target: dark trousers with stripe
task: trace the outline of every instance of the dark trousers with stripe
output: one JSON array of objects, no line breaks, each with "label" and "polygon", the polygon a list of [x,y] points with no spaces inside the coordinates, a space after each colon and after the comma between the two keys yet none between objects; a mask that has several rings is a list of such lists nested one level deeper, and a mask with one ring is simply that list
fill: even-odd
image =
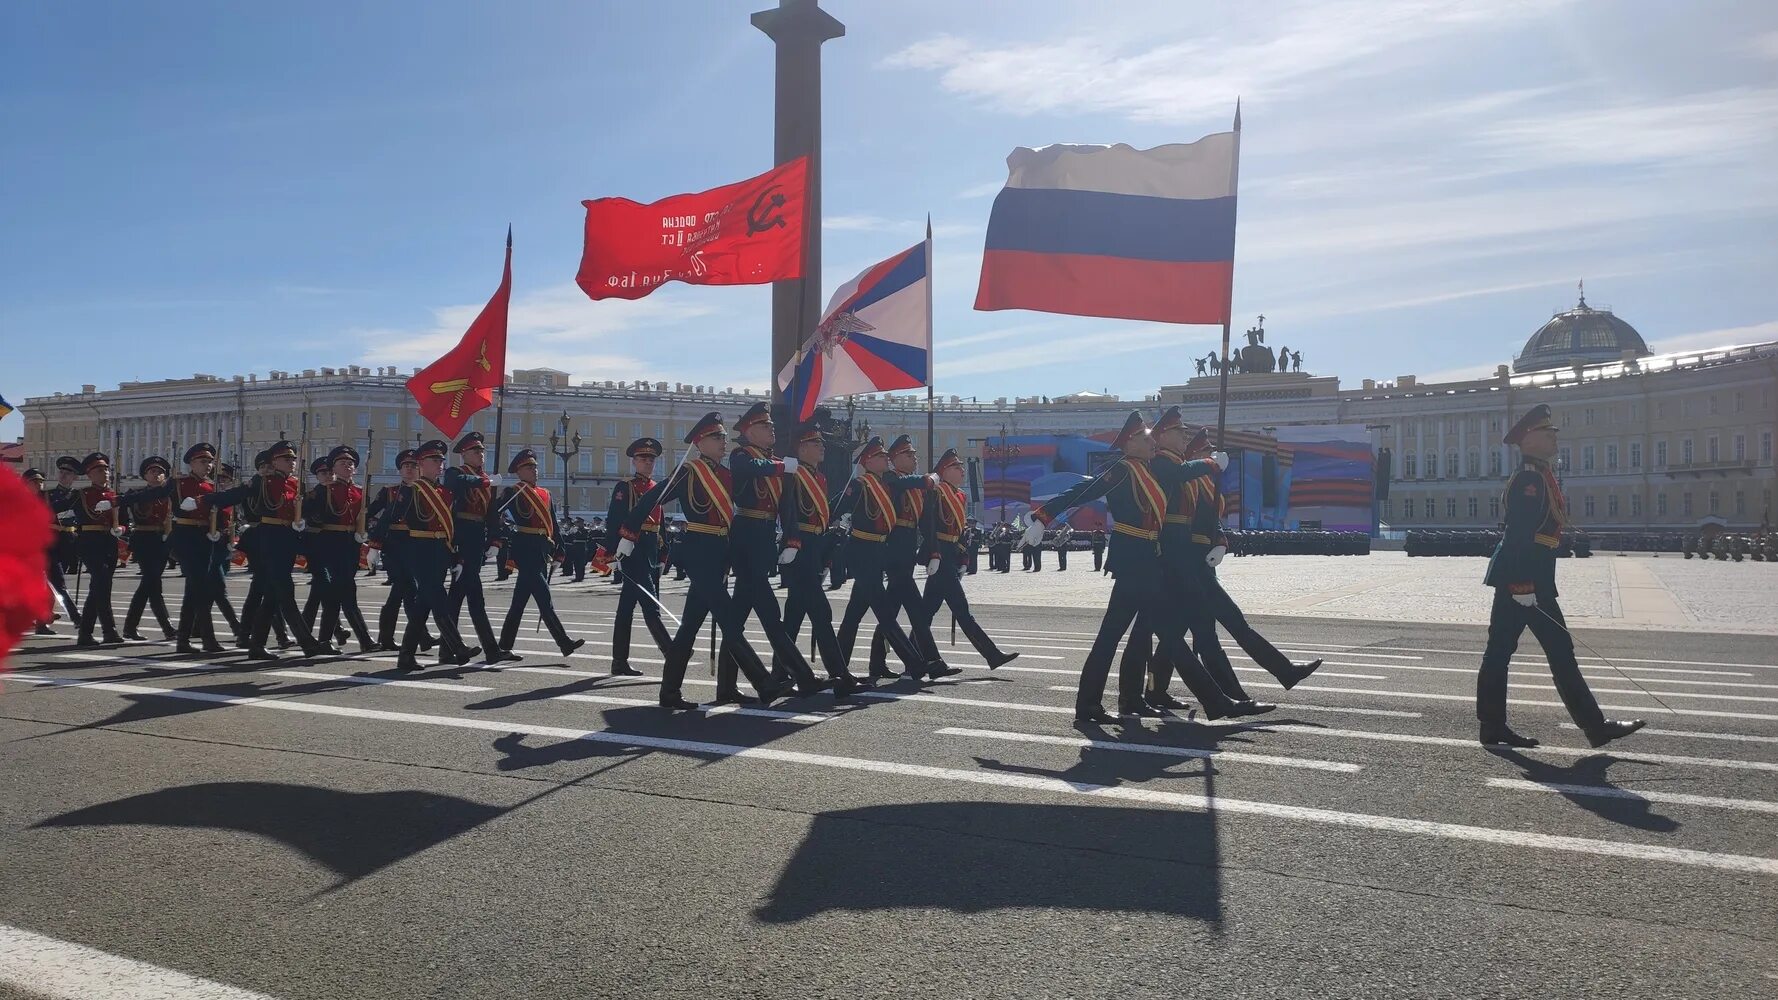
[{"label": "dark trousers with stripe", "polygon": [[905,669],[917,674],[925,672],[930,658],[916,645],[916,641],[895,621],[898,605],[885,586],[888,557],[885,543],[852,537],[846,544],[847,567],[852,579],[852,589],[835,638],[842,654],[849,661],[854,648],[858,628],[867,612],[876,616],[878,631],[903,662]]},{"label": "dark trousers with stripe", "polygon": [[217,546],[208,539],[206,528],[199,526],[175,525],[170,543],[177,558],[182,579],[182,591],[178,614],[177,637],[182,644],[197,638],[209,646],[215,643],[214,621],[211,612],[219,584],[220,567],[215,564],[218,556]]},{"label": "dark trousers with stripe", "polygon": [[[726,538],[688,531],[685,539],[674,548],[674,557],[685,569],[690,579],[690,587],[683,609],[681,623],[667,655],[661,687],[661,699],[682,697],[683,678],[697,644],[701,628],[706,618],[713,617],[735,668],[746,676],[757,691],[764,692],[773,687],[769,672],[744,635],[743,626],[745,610],[726,589],[727,555]],[[728,693],[719,677],[718,694]],[[736,681],[732,676],[728,681],[731,690]]]},{"label": "dark trousers with stripe", "polygon": [[89,579],[87,595],[79,619],[79,638],[84,641],[92,639],[96,627],[108,638],[116,637],[118,632],[111,601],[118,551],[116,540],[108,530],[89,531],[82,529],[77,537],[78,552],[81,563]]},{"label": "dark trousers with stripe", "polygon": [[325,579],[325,590],[322,599],[318,637],[325,639],[337,633],[342,616],[363,648],[371,648],[374,643],[357,597],[357,569],[359,546],[355,534],[348,532],[326,532],[311,544],[311,559],[320,559],[322,576],[315,579]]},{"label": "dark trousers with stripe", "polygon": [[1536,607],[1526,607],[1514,601],[1507,587],[1496,587],[1486,645],[1477,681],[1477,717],[1483,724],[1505,723],[1509,663],[1524,630],[1529,629],[1544,650],[1557,691],[1575,724],[1587,732],[1595,731],[1605,719],[1577,664],[1573,641],[1566,628],[1564,616],[1553,592],[1538,594]]},{"label": "dark trousers with stripe", "polygon": [[[731,530],[729,552],[734,580],[733,598],[740,607],[740,617],[743,627],[749,615],[757,620],[772,649],[772,670],[777,676],[790,678],[804,685],[815,683],[812,668],[785,627],[770,578],[778,554],[774,521],[739,515]],[[718,670],[719,692],[732,690],[737,681],[738,663],[729,655],[726,642],[719,652]]]},{"label": "dark trousers with stripe", "polygon": [[550,542],[541,535],[519,534],[511,542],[512,554],[517,566],[512,601],[502,625],[499,640],[501,650],[511,651],[526,607],[530,603],[535,602],[538,615],[565,656],[568,652],[571,641],[554,608],[547,575],[550,559]]},{"label": "dark trousers with stripe", "polygon": [[403,561],[412,589],[413,608],[403,635],[400,656],[407,661],[416,656],[425,633],[425,621],[429,615],[432,619],[444,649],[455,658],[463,652],[464,644],[449,613],[448,594],[445,587],[445,578],[454,556],[445,539],[410,538],[405,543]]},{"label": "dark trousers with stripe", "polygon": [[472,625],[483,647],[491,652],[496,646],[497,640],[487,611],[481,577],[488,548],[488,531],[483,525],[469,519],[469,514],[462,514],[457,537],[458,549],[457,560],[458,574],[449,591],[449,615],[457,621],[463,608],[467,604]]},{"label": "dark trousers with stripe", "polygon": [[164,596],[162,579],[168,559],[168,542],[159,529],[137,530],[131,533],[131,558],[138,566],[140,579],[125,616],[124,632],[134,632],[145,612],[151,612],[167,637],[172,638],[176,633],[169,616]]},{"label": "dark trousers with stripe", "polygon": [[938,572],[927,577],[923,594],[923,609],[929,621],[934,619],[940,607],[949,607],[953,619],[980,655],[991,661],[1001,658],[1004,654],[973,615],[961,579],[963,566],[946,558],[941,563]]},{"label": "dark trousers with stripe", "polygon": [[628,665],[634,615],[639,611],[651,637],[664,656],[671,648],[672,636],[667,630],[658,605],[660,591],[658,571],[652,559],[633,554],[618,564],[622,582],[612,630],[612,664],[614,668]]},{"label": "dark trousers with stripe", "polygon": [[832,609],[822,585],[824,547],[819,537],[804,534],[799,537],[802,543],[797,556],[792,562],[780,567],[780,574],[788,588],[784,606],[784,623],[786,633],[793,642],[797,639],[803,619],[808,618],[815,648],[828,675],[836,679],[849,676],[847,658],[840,648],[834,626]]}]

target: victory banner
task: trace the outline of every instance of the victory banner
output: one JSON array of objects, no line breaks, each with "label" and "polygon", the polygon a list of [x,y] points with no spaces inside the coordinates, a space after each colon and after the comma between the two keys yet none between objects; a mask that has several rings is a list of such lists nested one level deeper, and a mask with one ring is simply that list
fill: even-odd
[{"label": "victory banner", "polygon": [[455,438],[473,414],[492,404],[493,394],[504,382],[509,305],[512,281],[511,260],[512,254],[511,233],[509,228],[502,279],[494,294],[454,348],[409,379],[406,384],[422,415],[448,437]]},{"label": "victory banner", "polygon": [[640,299],[668,281],[707,285],[760,284],[803,277],[807,202],[807,157],[799,157],[759,176],[700,193],[676,195],[647,205],[623,198],[604,198],[582,202],[586,208],[584,252],[575,281],[591,299]]}]

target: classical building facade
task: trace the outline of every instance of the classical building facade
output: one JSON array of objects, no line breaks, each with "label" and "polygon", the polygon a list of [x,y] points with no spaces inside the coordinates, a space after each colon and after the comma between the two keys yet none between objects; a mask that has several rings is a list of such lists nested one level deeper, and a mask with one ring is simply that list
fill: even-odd
[{"label": "classical building facade", "polygon": [[[1229,378],[1228,424],[1234,429],[1287,438],[1286,429],[1338,426],[1370,443],[1389,480],[1375,501],[1380,520],[1391,529],[1490,527],[1500,519],[1499,500],[1513,458],[1499,440],[1504,429],[1536,403],[1550,403],[1563,429],[1560,471],[1578,523],[1594,531],[1696,530],[1710,524],[1753,529],[1772,513],[1778,405],[1778,342],[1654,356],[1630,324],[1583,301],[1536,330],[1517,359],[1485,378],[1425,385],[1409,375],[1345,390],[1336,377],[1293,371],[1252,371]],[[393,476],[396,452],[436,433],[422,424],[396,369],[341,368],[223,377],[205,374],[25,400],[27,460],[47,469],[56,455],[106,450],[126,473],[148,454],[175,456],[192,442],[210,439],[235,463],[281,438],[307,441],[311,455],[344,441],[360,449],[372,478]],[[710,409],[737,416],[759,396],[710,386],[574,381],[568,373],[538,369],[513,371],[506,394],[503,452],[529,446],[543,456],[543,482],[559,490],[567,476],[566,500],[577,514],[603,510],[612,484],[627,470],[622,449],[637,436],[655,436],[673,447],[693,421]],[[1129,411],[1180,404],[1191,422],[1215,425],[1219,379],[1205,374],[1134,401],[1097,393],[984,401],[941,397],[934,417],[936,450],[954,447],[992,472],[993,441],[1003,435],[1103,433],[1115,429]],[[904,432],[925,441],[925,396],[908,394],[854,399],[854,418],[885,438]],[[494,438],[495,410],[478,413],[469,426]],[[578,434],[580,451],[566,462],[555,457],[551,434],[563,451]]]}]

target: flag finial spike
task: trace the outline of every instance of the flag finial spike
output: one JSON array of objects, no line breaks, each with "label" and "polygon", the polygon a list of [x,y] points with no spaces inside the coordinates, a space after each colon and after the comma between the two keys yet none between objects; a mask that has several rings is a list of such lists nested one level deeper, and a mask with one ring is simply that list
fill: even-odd
[{"label": "flag finial spike", "polygon": [[932,237],[932,225],[930,212],[928,212],[926,219],[926,237],[929,241]]},{"label": "flag finial spike", "polygon": [[1241,100],[1238,95],[1233,124],[1233,130],[1237,132],[1241,131]]},{"label": "flag finial spike", "polygon": [[510,251],[512,247],[512,224],[509,222],[508,232],[506,238],[506,249]]}]

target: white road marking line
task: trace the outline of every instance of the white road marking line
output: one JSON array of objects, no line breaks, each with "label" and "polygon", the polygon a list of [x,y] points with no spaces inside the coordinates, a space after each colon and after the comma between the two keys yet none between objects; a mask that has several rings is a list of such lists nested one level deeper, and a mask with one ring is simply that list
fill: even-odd
[{"label": "white road marking line", "polygon": [[[1414,734],[1329,729],[1305,724],[1288,722],[1268,723],[1262,721],[1231,720],[1210,725],[1227,725],[1246,724],[1248,732],[1287,731],[1304,735],[1452,747],[1474,751],[1483,749],[1476,740]],[[1680,764],[1730,769],[1778,772],[1778,763],[1623,751],[1612,749],[1563,747],[1545,744],[1533,749],[1518,751],[1531,756],[1549,755],[1565,757],[1609,756],[1616,759],[1668,764]]]},{"label": "white road marking line", "polygon": [[[1778,669],[1778,664],[1714,661],[1697,661],[1666,658],[1640,658],[1617,656],[1607,658],[1593,655],[1579,655],[1578,659],[1582,661],[1607,661],[1618,664],[1633,663],[1660,664],[1678,666],[1728,667]],[[1389,646],[1384,648],[1403,651],[1480,657],[1483,648],[1479,645],[1473,649],[1459,650],[1436,648],[1397,646]],[[1535,656],[1515,657],[1514,662],[1540,662]]]},{"label": "white road marking line", "polygon": [[1778,876],[1778,859],[1509,830],[1149,789],[1135,786],[1105,786],[997,771],[961,769],[785,750],[536,725],[493,719],[476,719],[375,710],[280,699],[241,697],[123,684],[78,682],[19,674],[17,681],[86,690],[165,697],[274,711],[457,728],[505,734],[515,733],[713,756],[763,760],[848,771],[863,772],[1167,806],[1228,816],[1239,815],[1516,848],[1529,848]]},{"label": "white road marking line", "polygon": [[[1385,697],[1463,702],[1473,701],[1473,695],[1465,695],[1419,692],[1388,691],[1318,686],[1312,687],[1300,686],[1294,690],[1299,693],[1328,693],[1357,694]],[[1600,705],[1605,711],[1646,712],[1658,711],[1672,714],[1771,721],[1778,721],[1778,715],[1725,712],[1699,709],[1664,709],[1654,706]],[[1508,698],[1507,704],[1537,707],[1564,707],[1560,701],[1544,701]],[[1641,695],[1641,692],[1595,689],[1596,693]],[[1662,695],[1670,696],[1674,693],[1662,691]]]},{"label": "white road marking line", "polygon": [[[1078,677],[1081,669],[1029,667],[1005,665],[994,669],[998,672],[1032,673]],[[1314,676],[1353,679],[1376,680],[1388,680],[1384,675],[1353,674],[1324,672],[1318,670]],[[1233,666],[1234,671],[1240,672],[1270,675],[1261,668]],[[986,669],[973,664],[962,664],[962,668],[971,670]]]},{"label": "white road marking line", "polygon": [[[767,718],[779,721],[813,724],[826,721],[833,716],[772,710],[731,705],[703,705],[697,710],[706,716],[731,714]],[[572,701],[623,706],[646,707],[658,707],[658,701],[651,699],[635,699],[598,695],[573,693],[553,696],[550,700]]]},{"label": "white road marking line", "polygon": [[133,1000],[274,1000],[269,995],[241,989],[0,923],[0,982],[15,987],[27,995],[72,1000],[90,1000],[98,997]]},{"label": "white road marking line", "polygon": [[[1675,730],[1647,727],[1639,731],[1645,735],[1690,738],[1723,741],[1778,744],[1778,736],[1749,735],[1698,731]],[[1561,724],[1561,728],[1577,731],[1581,728],[1572,722]]]},{"label": "white road marking line", "polygon": [[952,727],[935,730],[935,735],[978,738],[1013,742],[1099,749],[1184,758],[1225,760],[1344,773],[1356,773],[1362,769],[1362,765],[1341,762],[1251,753],[1116,741]]},{"label": "white road marking line", "polygon": [[[1339,652],[1330,655],[1351,656],[1359,656],[1373,658],[1408,660],[1424,660],[1425,656],[1368,652],[1364,650],[1355,648],[1342,648]],[[1279,651],[1284,653],[1308,656],[1319,656],[1324,655],[1321,649],[1313,647],[1278,645]]]},{"label": "white road marking line", "polygon": [[[1390,710],[1355,708],[1336,706],[1309,705],[1298,702],[1279,703],[1279,710],[1323,712],[1342,714],[1372,715],[1385,717],[1416,718],[1422,717],[1421,713]],[[1055,692],[1078,693],[1078,687],[1074,685],[1050,685],[1048,689]]]},{"label": "white road marking line", "polygon": [[391,686],[429,690],[473,693],[492,691],[494,688],[460,684],[396,679],[355,675],[294,670],[259,671],[258,676],[268,676],[301,679],[338,681],[351,684]]},{"label": "white road marking line", "polygon": [[1545,792],[1568,795],[1690,805],[1773,814],[1778,814],[1778,802],[1629,789],[1617,787],[1536,782],[1518,779],[1490,778],[1486,783],[1491,787],[1524,791]]}]

